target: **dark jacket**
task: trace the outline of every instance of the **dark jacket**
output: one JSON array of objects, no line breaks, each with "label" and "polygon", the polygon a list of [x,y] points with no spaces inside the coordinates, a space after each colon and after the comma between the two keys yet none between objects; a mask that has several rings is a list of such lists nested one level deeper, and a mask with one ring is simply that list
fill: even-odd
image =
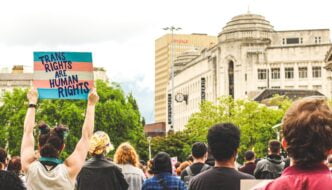
[{"label": "dark jacket", "polygon": [[254,171],[256,167],[256,164],[251,162],[247,162],[249,163],[246,163],[243,167],[239,168],[239,171],[252,175],[254,175]]},{"label": "dark jacket", "polygon": [[256,166],[254,173],[254,175],[256,178],[257,179],[274,179],[280,176],[284,168],[285,164],[283,161],[281,156],[272,154],[273,155],[269,155],[265,158],[259,161]]},{"label": "dark jacket", "polygon": [[120,168],[119,168],[114,164],[103,157],[93,157],[85,163],[77,178],[77,189],[80,190],[128,190],[128,185],[122,173]]}]

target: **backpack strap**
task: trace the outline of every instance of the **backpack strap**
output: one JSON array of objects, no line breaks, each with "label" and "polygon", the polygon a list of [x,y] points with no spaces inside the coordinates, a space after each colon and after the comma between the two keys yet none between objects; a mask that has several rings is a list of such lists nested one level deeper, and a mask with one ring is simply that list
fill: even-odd
[{"label": "backpack strap", "polygon": [[187,172],[188,176],[193,176],[193,174],[191,170],[190,166],[187,166],[185,170]]},{"label": "backpack strap", "polygon": [[204,164],[200,171],[200,173],[210,168],[210,166],[206,164]]}]

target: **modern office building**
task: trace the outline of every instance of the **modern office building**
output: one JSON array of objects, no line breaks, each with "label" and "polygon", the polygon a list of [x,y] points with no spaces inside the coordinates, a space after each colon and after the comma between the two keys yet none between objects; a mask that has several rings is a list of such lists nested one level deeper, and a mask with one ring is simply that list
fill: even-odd
[{"label": "modern office building", "polygon": [[[205,34],[193,34],[189,35],[185,34],[174,34],[172,39],[172,34],[167,34],[155,40],[155,95],[154,104],[155,122],[166,122],[166,105],[167,95],[166,97],[167,90],[167,86],[169,81],[170,75],[171,64],[172,56],[175,60],[175,58],[185,51],[195,48],[201,49],[210,47],[214,46],[217,42],[217,36],[209,36]],[[172,45],[173,47],[173,53],[172,50]]]}]

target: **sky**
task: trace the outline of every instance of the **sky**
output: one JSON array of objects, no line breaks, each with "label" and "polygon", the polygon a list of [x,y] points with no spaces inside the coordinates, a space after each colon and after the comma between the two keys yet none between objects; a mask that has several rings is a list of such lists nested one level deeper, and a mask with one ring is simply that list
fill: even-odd
[{"label": "sky", "polygon": [[265,16],[277,30],[332,28],[332,2],[328,0],[233,0],[229,1],[219,0],[125,0],[118,1],[112,0],[25,0],[0,0],[0,67],[10,67],[14,65],[24,65],[32,68],[33,60],[33,51],[88,51],[93,53],[94,66],[103,67],[107,70],[107,74],[111,81],[120,83],[126,93],[132,92],[138,102],[140,110],[148,123],[154,122],[153,108],[154,104],[154,40],[167,33],[161,28],[173,25],[183,28],[178,32],[183,34],[204,33],[211,35],[217,35],[232,17],[249,12]]}]

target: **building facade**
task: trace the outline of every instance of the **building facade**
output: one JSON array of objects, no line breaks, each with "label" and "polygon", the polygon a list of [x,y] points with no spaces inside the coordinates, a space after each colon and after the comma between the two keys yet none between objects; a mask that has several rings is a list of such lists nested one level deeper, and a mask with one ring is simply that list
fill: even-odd
[{"label": "building facade", "polygon": [[[216,103],[218,97],[227,95],[237,98],[247,98],[252,99],[260,92],[265,89],[273,88],[278,89],[299,89],[316,90],[328,97],[332,97],[331,86],[331,71],[325,70],[325,64],[326,55],[331,46],[329,29],[296,30],[288,31],[275,31],[269,21],[265,20],[264,16],[252,14],[245,14],[234,17],[230,22],[229,21],[218,36],[218,42],[215,46],[201,50],[188,51],[180,55],[175,62],[176,71],[174,88],[176,101],[174,112],[174,130],[183,130],[191,114],[199,111],[199,105],[201,101],[206,100]],[[170,84],[168,87],[168,95],[171,91]]]},{"label": "building facade", "polygon": [[[171,59],[176,57],[185,51],[195,48],[201,49],[211,47],[217,43],[217,36],[210,36],[203,34],[193,34],[189,35],[185,34],[173,34],[173,41],[170,33],[159,38],[155,42],[155,93],[154,104],[155,122],[166,122],[166,107],[167,95],[166,97],[167,87],[170,76],[170,71]],[[173,53],[172,50],[172,44],[173,46]]]},{"label": "building facade", "polygon": [[[20,65],[15,65],[10,72],[7,68],[2,68],[0,74],[0,98],[4,93],[9,91],[9,92],[13,91],[14,88],[30,88],[32,85],[33,78],[33,74],[29,68],[25,68],[24,66]],[[108,78],[104,69],[99,67],[94,67],[94,80],[97,80],[108,81]]]}]

